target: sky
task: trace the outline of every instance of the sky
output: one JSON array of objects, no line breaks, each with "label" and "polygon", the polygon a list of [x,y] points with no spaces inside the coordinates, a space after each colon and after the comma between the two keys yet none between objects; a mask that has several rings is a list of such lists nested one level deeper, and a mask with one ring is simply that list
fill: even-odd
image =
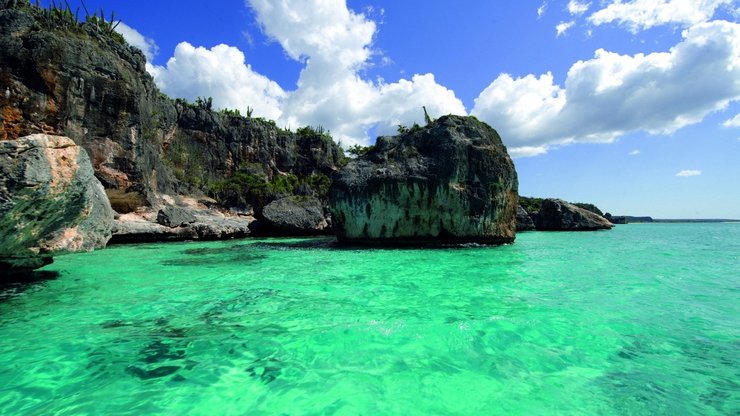
[{"label": "sky", "polygon": [[[147,56],[147,69],[161,90],[174,98],[213,97],[214,106],[221,108],[253,109],[254,115],[275,119],[280,127],[323,126],[343,145],[372,144],[378,135],[395,134],[398,125],[424,124],[423,105],[433,118],[446,114],[471,114],[493,126],[500,134],[518,169],[521,196],[558,197],[575,202],[590,202],[615,215],[650,215],[657,218],[740,218],[740,0],[431,0],[264,0],[176,1],[84,0],[88,10],[114,11],[122,23],[117,29]],[[68,0],[74,9],[80,0]]]}]

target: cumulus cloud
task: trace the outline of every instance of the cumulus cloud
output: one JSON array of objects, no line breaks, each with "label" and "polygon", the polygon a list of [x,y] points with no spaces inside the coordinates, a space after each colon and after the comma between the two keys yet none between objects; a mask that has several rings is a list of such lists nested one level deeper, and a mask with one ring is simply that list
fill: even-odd
[{"label": "cumulus cloud", "polygon": [[423,120],[422,104],[433,117],[449,113],[466,114],[464,106],[452,91],[436,83],[433,74],[414,75],[410,80],[401,80],[395,83],[374,82],[362,78],[360,72],[374,53],[371,48],[377,25],[365,16],[349,10],[344,0],[287,0],[279,2],[267,0],[249,0],[248,4],[252,7],[265,34],[276,40],[291,58],[306,63],[297,82],[298,89],[287,93],[283,105],[282,123],[291,126],[306,125],[321,125],[331,130],[334,136],[349,144],[370,142],[366,131],[374,127],[380,134],[393,132],[397,124],[409,124]]},{"label": "cumulus cloud", "polygon": [[634,33],[656,26],[667,24],[674,24],[689,26],[710,20],[720,6],[732,4],[734,0],[636,0],[628,1],[616,0],[604,8],[597,11],[588,17],[588,21],[596,26],[614,22],[627,28]]},{"label": "cumulus cloud", "polygon": [[160,89],[172,97],[185,98],[192,101],[199,97],[213,97],[213,103],[216,108],[238,109],[245,114],[248,106],[254,109],[254,115],[277,119],[282,115],[281,106],[286,94],[278,84],[253,70],[245,62],[245,56],[239,49],[222,44],[209,49],[193,46],[185,41],[177,45],[173,57],[168,60],[166,66],[152,66],[149,70]]},{"label": "cumulus cloud", "polygon": [[567,6],[568,11],[572,15],[579,16],[586,12],[590,8],[591,2],[581,2],[577,0],[570,0]]},{"label": "cumulus cloud", "polygon": [[575,25],[575,21],[571,21],[567,22],[560,22],[560,23],[556,25],[556,37],[559,37],[565,34],[569,29]]},{"label": "cumulus cloud", "polygon": [[683,170],[679,172],[674,176],[681,177],[687,177],[698,176],[702,174],[702,170]]},{"label": "cumulus cloud", "polygon": [[129,44],[141,50],[144,54],[148,62],[152,62],[159,50],[158,46],[153,39],[146,37],[136,30],[122,22],[121,21],[115,29],[115,31],[122,35],[127,42]]},{"label": "cumulus cloud", "polygon": [[723,127],[732,128],[740,127],[740,113],[734,117],[725,121],[722,125]]},{"label": "cumulus cloud", "polygon": [[500,75],[476,99],[472,113],[496,127],[510,148],[548,146],[577,142],[608,142],[628,132],[643,131],[653,134],[669,134],[680,128],[700,121],[709,113],[726,107],[729,102],[740,98],[740,24],[719,21],[697,24],[683,32],[683,40],[667,52],[633,55],[623,55],[599,49],[591,60],[576,62],[569,70],[563,86],[558,85],[550,73],[539,76],[530,75],[515,78],[507,74]]}]

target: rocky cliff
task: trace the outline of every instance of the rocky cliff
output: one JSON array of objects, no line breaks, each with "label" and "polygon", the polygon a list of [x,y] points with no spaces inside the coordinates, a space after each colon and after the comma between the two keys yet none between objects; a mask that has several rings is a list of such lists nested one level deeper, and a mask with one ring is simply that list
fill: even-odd
[{"label": "rocky cliff", "polygon": [[11,139],[38,132],[68,136],[90,154],[96,176],[104,185],[116,210],[123,214],[142,206],[162,204],[161,195],[209,195],[229,206],[254,206],[259,217],[263,206],[275,199],[294,194],[317,197],[324,201],[329,176],[339,168],[344,159],[341,149],[320,129],[300,129],[297,133],[280,129],[271,121],[212,110],[205,99],[196,106],[181,100],[171,100],[160,92],[145,69],[145,58],[139,50],[127,45],[120,36],[101,27],[100,22],[60,21],[50,10],[15,2],[0,2],[0,140]]},{"label": "rocky cliff", "polygon": [[77,251],[86,251],[104,247],[110,238],[113,219],[113,212],[100,183],[95,177],[87,153],[68,138],[38,134],[15,140],[0,140],[0,275],[26,272],[50,263],[53,255]]},{"label": "rocky cliff", "polygon": [[590,231],[607,229],[611,229],[614,225],[605,218],[595,213],[562,200],[558,199],[544,199],[538,213],[533,216],[537,231]]},{"label": "rocky cliff", "polygon": [[373,150],[347,164],[336,178],[330,189],[330,205],[333,215],[334,227],[340,241],[361,244],[425,244],[474,242],[492,244],[510,243],[515,239],[518,182],[515,169],[500,138],[494,129],[472,117],[444,116],[424,127],[414,128],[398,136],[379,138]]}]

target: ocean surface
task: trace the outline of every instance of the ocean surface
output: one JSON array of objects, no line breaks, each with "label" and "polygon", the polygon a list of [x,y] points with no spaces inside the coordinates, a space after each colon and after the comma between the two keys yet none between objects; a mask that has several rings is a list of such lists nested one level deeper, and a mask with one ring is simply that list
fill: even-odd
[{"label": "ocean surface", "polygon": [[618,226],[612,231],[577,233],[520,233],[512,246],[436,249],[337,249],[329,239],[275,239],[117,246],[92,253],[63,256],[44,269],[53,279],[5,287],[0,295],[0,415],[144,415],[377,414],[596,415],[740,415],[740,224],[636,224]]}]

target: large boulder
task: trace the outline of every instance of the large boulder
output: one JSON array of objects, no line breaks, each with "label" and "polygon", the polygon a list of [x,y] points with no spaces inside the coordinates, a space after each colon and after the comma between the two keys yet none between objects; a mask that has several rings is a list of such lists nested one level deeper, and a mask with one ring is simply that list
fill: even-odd
[{"label": "large boulder", "polygon": [[110,238],[114,215],[102,186],[95,176],[87,153],[70,139],[65,137],[37,134],[14,140],[0,141],[0,271],[7,274],[23,273],[50,263],[53,255],[70,252],[85,251],[104,247]]},{"label": "large boulder", "polygon": [[516,229],[519,233],[519,231],[530,231],[535,230],[535,224],[527,211],[520,205],[517,207],[516,222]]},{"label": "large boulder", "polygon": [[536,226],[537,230],[548,231],[588,231],[606,229],[611,229],[614,225],[603,217],[587,210],[576,206],[560,199],[543,199],[539,212],[536,217]]},{"label": "large boulder", "polygon": [[313,235],[325,233],[329,229],[329,224],[325,216],[321,202],[316,198],[310,197],[290,196],[278,199],[266,205],[262,211],[262,218],[255,229],[258,234],[285,235]]},{"label": "large boulder", "polygon": [[416,127],[398,136],[379,138],[373,150],[347,164],[336,177],[329,191],[329,196],[334,228],[340,242],[359,244],[400,245],[466,243],[500,244],[513,242],[515,238],[518,182],[515,168],[497,131],[473,117],[450,116],[442,117],[423,128]]},{"label": "large boulder", "polygon": [[158,224],[172,228],[182,227],[195,222],[196,218],[194,214],[191,210],[185,208],[174,206],[166,206],[161,209],[158,212],[156,220]]}]

